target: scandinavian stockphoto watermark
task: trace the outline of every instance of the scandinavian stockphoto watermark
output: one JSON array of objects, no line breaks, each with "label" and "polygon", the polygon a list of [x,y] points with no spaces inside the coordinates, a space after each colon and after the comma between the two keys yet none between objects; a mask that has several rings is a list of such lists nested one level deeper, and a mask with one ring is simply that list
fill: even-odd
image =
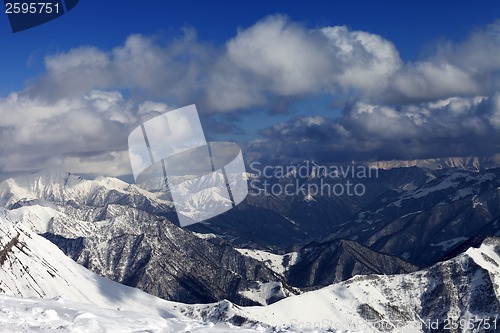
[{"label": "scandinavian stockphoto watermark", "polygon": [[438,332],[489,332],[487,331],[497,332],[497,328],[500,328],[499,316],[491,317],[486,316],[482,317],[476,316],[453,316],[433,319],[429,318],[422,318],[415,313],[413,319],[403,319],[399,320],[395,319],[382,319],[376,320],[347,318],[342,321],[327,318],[313,322],[307,321],[302,321],[294,319],[290,320],[290,324],[284,326],[301,330],[317,330],[349,332],[363,332],[367,333],[390,332],[395,333],[412,332],[416,331],[421,332],[425,331]]},{"label": "scandinavian stockphoto watermark", "polygon": [[255,196],[263,195],[284,196],[301,196],[312,199],[316,196],[363,196],[366,192],[365,179],[378,178],[379,169],[363,165],[357,165],[353,163],[345,165],[319,165],[312,161],[305,161],[299,165],[290,165],[286,166],[276,165],[263,165],[259,162],[252,162],[250,165],[251,174],[250,189],[250,195]]},{"label": "scandinavian stockphoto watermark", "polygon": [[164,113],[145,122],[131,132],[128,139],[129,153],[133,173],[136,183],[142,183],[150,190],[168,191],[175,206],[180,225],[185,226],[203,221],[218,215],[234,207],[243,201],[248,193],[248,188],[243,158],[240,148],[236,144],[228,142],[207,142],[203,131],[198,113],[195,104]]}]

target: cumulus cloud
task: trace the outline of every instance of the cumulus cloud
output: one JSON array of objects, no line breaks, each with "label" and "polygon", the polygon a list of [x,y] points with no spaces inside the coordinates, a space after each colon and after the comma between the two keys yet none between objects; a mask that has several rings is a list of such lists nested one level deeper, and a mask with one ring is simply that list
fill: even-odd
[{"label": "cumulus cloud", "polygon": [[351,31],[345,26],[311,29],[291,21],[286,16],[269,16],[247,29],[239,31],[237,35],[226,44],[226,51],[216,63],[215,70],[209,77],[206,94],[210,106],[217,110],[226,111],[266,104],[272,96],[287,97],[305,96],[323,93],[334,94],[356,90],[370,96],[378,95],[388,83],[388,78],[401,67],[401,60],[397,51],[393,44],[379,36],[362,31]]},{"label": "cumulus cloud", "polygon": [[[286,111],[297,101],[321,95],[348,102],[341,118],[303,117],[269,127],[261,132],[262,138],[253,142],[248,151],[249,156],[258,157],[272,149],[283,154],[283,158],[348,159],[365,160],[496,153],[500,115],[500,80],[500,22],[478,29],[462,42],[440,41],[430,57],[405,64],[393,43],[378,35],[341,26],[311,28],[280,15],[266,17],[247,28],[240,28],[232,39],[218,46],[200,41],[193,29],[185,29],[181,36],[167,41],[138,34],[130,35],[122,45],[106,50],[91,46],[84,46],[45,57],[45,73],[31,81],[25,89],[0,98],[0,138],[5,144],[0,147],[2,173],[58,166],[87,173],[125,174],[131,172],[126,151],[127,137],[132,127],[176,105],[197,104],[207,125],[216,132],[237,133],[242,130],[216,113],[233,114],[237,111],[254,112],[258,108],[280,113]],[[260,113],[266,123],[273,120]]]},{"label": "cumulus cloud", "polygon": [[166,98],[177,104],[196,103],[202,104],[207,112],[232,111],[266,105],[275,98],[303,97],[325,94],[353,97],[372,102],[405,103],[427,101],[455,96],[489,95],[499,88],[498,74],[500,63],[497,56],[500,50],[500,23],[496,22],[474,32],[462,42],[439,41],[430,57],[411,63],[403,63],[394,44],[378,35],[349,29],[344,26],[312,28],[292,21],[285,16],[277,15],[264,18],[248,28],[242,29],[221,48],[199,41],[193,29],[187,29],[181,37],[167,42],[137,34],[129,36],[124,44],[107,51],[90,46],[78,48],[45,58],[47,72],[29,88],[33,95],[60,98],[84,93],[91,89],[129,89],[143,97]]},{"label": "cumulus cloud", "polygon": [[261,131],[262,138],[251,143],[249,147],[249,156],[257,160],[269,160],[269,150],[283,162],[294,160],[311,159],[324,162],[385,160],[427,158],[457,156],[485,156],[498,153],[500,138],[500,93],[490,97],[452,98],[426,103],[395,107],[357,102],[346,108],[342,117],[334,119],[317,116],[311,117],[301,117],[287,122],[276,124]]},{"label": "cumulus cloud", "polygon": [[79,96],[95,89],[108,90],[127,90],[132,92],[139,98],[159,98],[178,102],[179,104],[186,103],[200,91],[200,82],[208,65],[211,61],[211,47],[198,42],[194,30],[186,30],[182,36],[167,43],[163,43],[152,37],[148,37],[138,34],[130,35],[123,44],[108,51],[89,46],[80,47],[66,52],[45,57],[46,73],[36,80],[27,88],[26,93],[35,98],[41,98],[51,101],[72,97]]},{"label": "cumulus cloud", "polygon": [[248,28],[242,29],[221,47],[198,41],[194,29],[186,29],[181,37],[166,42],[138,34],[130,35],[123,44],[110,50],[103,50],[90,46],[81,47],[45,58],[46,73],[32,83],[28,90],[31,96],[52,100],[80,95],[94,89],[128,89],[140,97],[167,99],[172,104],[200,103],[207,112],[232,111],[266,105],[274,99],[307,97],[319,94],[329,94],[337,98],[342,95],[376,103],[412,103],[458,96],[488,95],[499,89],[500,21],[473,32],[462,42],[440,41],[429,57],[413,63],[403,63],[394,44],[378,35],[349,29],[344,26],[312,28],[292,21],[285,16],[276,15],[264,18]]},{"label": "cumulus cloud", "polygon": [[264,105],[275,98],[308,96],[321,93],[333,94],[343,91],[359,90],[360,94],[377,95],[388,85],[388,78],[400,68],[402,63],[398,53],[393,44],[379,36],[365,32],[348,30],[345,26],[310,29],[283,16],[278,15],[267,17],[248,28],[239,30],[235,37],[219,48],[199,41],[194,30],[188,28],[180,38],[165,42],[138,34],[130,35],[123,44],[110,50],[102,50],[92,46],[84,46],[62,53],[49,56],[45,59],[46,73],[32,83],[27,92],[34,97],[52,100],[80,95],[94,89],[130,89],[138,96],[167,99],[172,103],[183,104],[196,102],[204,105],[207,112],[232,111]]},{"label": "cumulus cloud", "polygon": [[222,112],[268,104],[273,97],[295,97],[328,94],[337,97],[355,98],[374,103],[410,104],[457,96],[466,97],[492,94],[500,88],[499,74],[500,62],[497,56],[500,52],[500,22],[496,22],[474,32],[462,42],[439,41],[436,45],[435,52],[425,59],[405,64],[394,45],[382,37],[368,32],[351,30],[344,26],[327,27],[311,29],[294,22],[283,16],[270,16],[245,29],[239,31],[237,35],[227,42],[225,52],[218,58],[208,76],[208,84],[204,93],[211,108]]},{"label": "cumulus cloud", "polygon": [[[317,30],[306,30],[311,35],[321,34],[326,38],[307,38],[309,46],[320,60],[318,53],[324,56],[328,65],[321,66],[325,70],[322,74],[311,65],[307,72],[318,86],[313,83],[307,85],[317,92],[327,91],[333,96],[347,95],[352,99],[345,108],[341,117],[334,119],[319,117],[300,117],[285,123],[277,124],[261,131],[262,138],[253,142],[249,148],[249,157],[264,159],[268,151],[277,152],[272,156],[280,156],[285,163],[291,160],[309,158],[326,161],[409,159],[419,158],[497,154],[499,150],[499,116],[500,60],[500,21],[472,32],[463,42],[440,41],[436,45],[435,52],[425,59],[410,63],[403,63],[394,45],[379,36],[359,31],[352,31],[344,27],[328,27]],[[278,75],[279,70],[288,70],[264,58],[261,62],[268,65],[265,72],[285,88],[283,75]],[[249,29],[237,35],[257,51],[259,55],[264,53],[261,38],[254,37],[251,43],[247,39],[258,32]],[[271,25],[278,31],[287,31],[286,20],[277,25],[274,17]],[[287,42],[287,38],[278,35],[272,43],[279,45],[279,41]],[[258,56],[247,47],[246,55]],[[299,39],[306,34],[303,29],[301,34],[293,34]],[[266,23],[262,21],[253,28]],[[277,95],[287,91],[276,91]]]},{"label": "cumulus cloud", "polygon": [[404,66],[392,76],[388,88],[380,101],[406,103],[422,101],[428,101],[439,98],[446,98],[452,96],[490,95],[498,91],[500,87],[500,60],[498,56],[500,52],[500,20],[489,25],[473,31],[468,38],[461,42],[441,41],[435,45],[435,52],[426,59],[413,63],[409,63]]},{"label": "cumulus cloud", "polygon": [[35,171],[40,169],[57,167],[74,172],[99,174],[105,172],[109,175],[130,175],[130,166],[127,153],[127,138],[132,128],[138,125],[141,115],[162,111],[168,108],[165,104],[148,102],[137,105],[125,99],[119,91],[99,91],[95,90],[81,96],[49,101],[34,99],[24,94],[13,93],[4,98],[0,98],[0,116],[2,120],[0,127],[0,140],[4,143],[0,148],[1,157],[0,164],[1,173],[8,174],[19,172]]},{"label": "cumulus cloud", "polygon": [[245,30],[240,31],[237,36],[227,43],[227,56],[234,66],[261,81],[264,89],[268,89],[272,92],[283,95],[293,95],[308,92],[317,91],[321,85],[328,82],[321,82],[321,76],[334,70],[323,43],[326,41],[313,31],[309,31],[297,24],[290,21],[284,17],[277,17],[270,17]]}]

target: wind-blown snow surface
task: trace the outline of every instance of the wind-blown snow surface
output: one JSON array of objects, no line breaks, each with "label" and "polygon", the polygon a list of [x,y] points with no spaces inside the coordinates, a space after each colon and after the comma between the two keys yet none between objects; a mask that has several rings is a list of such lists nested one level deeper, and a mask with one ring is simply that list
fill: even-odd
[{"label": "wind-blown snow surface", "polygon": [[284,255],[280,255],[260,250],[250,249],[236,249],[241,253],[245,255],[253,258],[263,262],[267,266],[274,271],[282,275],[296,262],[297,258],[297,252],[288,253]]},{"label": "wind-blown snow surface", "polygon": [[0,296],[0,332],[10,333],[25,332],[54,332],[63,333],[67,332],[90,333],[102,332],[111,333],[138,332],[163,333],[193,332],[204,333],[212,333],[239,332],[243,333],[254,332],[265,332],[265,328],[247,329],[239,328],[231,325],[206,323],[173,319],[168,319],[157,316],[121,310],[112,310],[100,308],[93,305],[71,302],[61,297],[53,299],[23,299],[6,296]]}]

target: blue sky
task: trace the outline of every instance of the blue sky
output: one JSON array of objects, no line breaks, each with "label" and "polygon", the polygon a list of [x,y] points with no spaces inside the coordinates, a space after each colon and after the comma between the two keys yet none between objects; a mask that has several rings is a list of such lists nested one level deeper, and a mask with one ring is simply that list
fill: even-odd
[{"label": "blue sky", "polygon": [[[396,2],[392,1],[178,1],[104,1],[82,0],[75,9],[58,19],[30,30],[12,34],[6,15],[0,16],[0,35],[3,50],[0,68],[0,113],[19,113],[19,118],[9,115],[0,126],[0,137],[10,138],[17,133],[11,147],[0,149],[5,157],[0,166],[2,175],[56,166],[91,173],[104,170],[112,176],[126,173],[126,135],[148,111],[162,111],[192,103],[197,104],[210,138],[236,140],[245,146],[251,158],[264,158],[271,148],[285,160],[298,158],[363,160],[437,157],[448,155],[495,154],[498,146],[484,140],[497,134],[496,103],[500,65],[494,60],[500,57],[500,25],[495,23],[500,13],[500,4],[496,1],[473,2],[441,1]],[[72,131],[70,140],[60,133],[53,135],[58,129]],[[76,124],[97,127],[91,130],[79,128]],[[153,104],[156,110],[144,111]]]},{"label": "blue sky", "polygon": [[471,30],[494,21],[500,11],[500,4],[496,1],[485,1],[480,5],[470,1],[420,1],[416,2],[368,1],[275,1],[179,1],[145,0],[139,5],[131,1],[109,1],[81,0],[76,11],[35,29],[15,34],[11,33],[6,15],[0,18],[0,31],[2,44],[4,65],[0,72],[2,79],[0,90],[4,94],[13,89],[21,89],[26,80],[35,76],[43,70],[43,56],[82,45],[94,45],[109,49],[121,43],[131,33],[154,35],[160,34],[165,38],[176,36],[182,27],[190,26],[196,29],[201,39],[221,45],[228,39],[234,36],[238,28],[250,26],[267,15],[281,13],[289,15],[293,20],[305,23],[310,26],[345,25],[353,29],[367,31],[378,34],[394,43],[404,60],[417,60],[436,40],[444,38],[458,40],[465,37]]}]

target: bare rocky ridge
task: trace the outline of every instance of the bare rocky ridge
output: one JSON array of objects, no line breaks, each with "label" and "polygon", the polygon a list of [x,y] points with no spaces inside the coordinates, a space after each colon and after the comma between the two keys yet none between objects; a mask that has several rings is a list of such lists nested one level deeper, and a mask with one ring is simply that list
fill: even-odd
[{"label": "bare rocky ridge", "polygon": [[[397,191],[407,191],[422,186],[436,177],[433,173],[416,167],[408,168],[397,168],[389,170],[380,170],[373,174],[371,178],[365,178],[353,177],[350,171],[360,167],[366,170],[365,166],[348,165],[344,166],[333,165],[328,167],[337,168],[343,167],[346,172],[344,177],[340,174],[338,178],[318,174],[318,166],[307,163],[291,166],[298,168],[305,168],[304,174],[308,174],[309,178],[297,177],[291,174],[280,177],[265,177],[257,178],[258,184],[269,183],[268,189],[276,183],[282,188],[290,186],[298,195],[268,195],[264,193],[251,193],[242,204],[222,215],[211,219],[201,224],[192,225],[187,228],[195,232],[217,234],[239,247],[278,250],[282,251],[299,244],[306,244],[330,234],[334,234],[343,228],[343,224],[365,207],[377,201],[380,196]],[[361,196],[351,195],[332,195],[326,191],[321,195],[307,196],[307,191],[301,191],[309,185],[328,188],[340,184],[346,188],[347,181],[353,184],[362,184],[365,189],[365,194]]]}]

